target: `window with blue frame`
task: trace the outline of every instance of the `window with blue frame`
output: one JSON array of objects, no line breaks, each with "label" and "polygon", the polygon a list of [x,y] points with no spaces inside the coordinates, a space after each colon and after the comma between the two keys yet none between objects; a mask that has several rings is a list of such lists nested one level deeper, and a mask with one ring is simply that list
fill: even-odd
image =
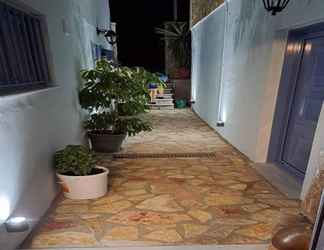
[{"label": "window with blue frame", "polygon": [[50,78],[44,38],[42,26],[42,21],[40,17],[15,8],[4,3],[0,2],[0,93],[5,90],[27,90],[38,86],[41,87],[46,86],[49,82]]},{"label": "window with blue frame", "polygon": [[93,43],[95,42],[91,42],[92,54],[94,62],[94,65],[96,61],[100,59],[105,59],[110,61],[114,61],[114,54],[113,50],[110,50],[103,48],[104,47],[98,44]]}]

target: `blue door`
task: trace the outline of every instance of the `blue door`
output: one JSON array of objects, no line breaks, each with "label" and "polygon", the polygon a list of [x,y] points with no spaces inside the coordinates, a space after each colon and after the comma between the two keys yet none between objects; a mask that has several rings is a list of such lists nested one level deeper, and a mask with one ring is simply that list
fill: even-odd
[{"label": "blue door", "polygon": [[301,37],[301,46],[303,46],[303,52],[297,67],[294,69],[298,72],[296,82],[292,104],[290,110],[288,124],[286,128],[286,136],[284,140],[283,148],[281,156],[282,163],[288,165],[299,172],[304,174],[306,171],[318,120],[324,98],[324,35],[317,34],[317,35]]}]

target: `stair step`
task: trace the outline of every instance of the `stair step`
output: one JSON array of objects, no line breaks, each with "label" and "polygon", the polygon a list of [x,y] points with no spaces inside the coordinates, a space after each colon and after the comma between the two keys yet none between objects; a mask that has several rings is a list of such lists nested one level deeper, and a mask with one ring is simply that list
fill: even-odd
[{"label": "stair step", "polygon": [[163,103],[168,102],[172,102],[175,100],[172,98],[165,98],[161,99],[159,98],[155,98],[154,97],[153,102],[158,102]]},{"label": "stair step", "polygon": [[174,101],[172,100],[165,100],[167,101],[163,100],[157,100],[159,99],[155,100],[154,100],[152,104],[151,102],[152,105],[156,104],[157,105],[174,105]]},{"label": "stair step", "polygon": [[176,109],[174,107],[174,105],[160,105],[156,106],[151,106],[150,109],[153,110],[172,110]]},{"label": "stair step", "polygon": [[162,95],[157,95],[157,97],[163,97],[163,99],[171,99],[173,96],[172,92],[171,94],[166,94],[166,93]]},{"label": "stair step", "polygon": [[174,89],[167,88],[165,90],[164,88],[164,93],[167,94],[172,94],[173,90]]},{"label": "stair step", "polygon": [[151,104],[149,105],[150,109],[174,109],[174,105],[173,103],[171,104]]}]

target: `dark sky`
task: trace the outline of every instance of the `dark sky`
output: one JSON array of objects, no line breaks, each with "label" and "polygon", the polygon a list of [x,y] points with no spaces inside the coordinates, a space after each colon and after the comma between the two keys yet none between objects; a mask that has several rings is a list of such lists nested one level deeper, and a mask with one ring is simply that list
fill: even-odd
[{"label": "dark sky", "polygon": [[[159,37],[159,36],[154,33],[154,27],[161,27],[165,21],[173,21],[173,0],[110,0],[112,21],[117,23],[118,45],[118,56],[119,60],[123,65],[130,66],[141,66],[146,68],[149,70],[162,72],[164,69],[164,49]],[[190,0],[178,0],[178,21],[189,21],[189,4]]]}]

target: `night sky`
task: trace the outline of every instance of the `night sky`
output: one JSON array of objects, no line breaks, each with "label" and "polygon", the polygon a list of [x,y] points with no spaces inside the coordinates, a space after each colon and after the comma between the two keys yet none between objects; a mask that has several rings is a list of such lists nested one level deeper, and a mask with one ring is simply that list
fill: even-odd
[{"label": "night sky", "polygon": [[[130,66],[141,66],[146,68],[149,70],[163,72],[164,68],[164,46],[159,37],[154,31],[154,27],[161,27],[165,21],[173,21],[173,0],[139,0],[135,1],[125,0],[110,0],[112,21],[117,23],[118,45],[118,56],[119,60],[123,65]],[[178,0],[178,21],[189,21],[190,11],[190,0]]]}]

